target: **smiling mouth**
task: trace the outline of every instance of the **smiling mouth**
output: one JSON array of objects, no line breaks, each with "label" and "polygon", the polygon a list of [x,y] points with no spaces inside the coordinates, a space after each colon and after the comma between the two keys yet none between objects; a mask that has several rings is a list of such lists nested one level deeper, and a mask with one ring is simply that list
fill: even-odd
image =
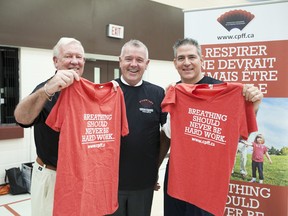
[{"label": "smiling mouth", "polygon": [[194,68],[186,68],[182,69],[185,73],[186,72],[194,71]]},{"label": "smiling mouth", "polygon": [[139,71],[137,70],[127,70],[131,73],[137,73]]},{"label": "smiling mouth", "polygon": [[79,70],[79,68],[69,68],[69,70],[74,70],[76,72],[80,71]]}]

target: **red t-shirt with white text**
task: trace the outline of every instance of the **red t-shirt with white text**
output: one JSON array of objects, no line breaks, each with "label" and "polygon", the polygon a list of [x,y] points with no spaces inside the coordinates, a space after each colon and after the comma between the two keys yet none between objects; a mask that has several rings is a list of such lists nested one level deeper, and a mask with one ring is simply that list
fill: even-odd
[{"label": "red t-shirt with white text", "polygon": [[246,102],[242,95],[243,85],[237,83],[203,84],[189,85],[181,83],[169,88],[161,105],[163,110],[170,113],[171,119],[171,144],[169,166],[168,189],[168,195],[193,204],[213,214],[222,216],[224,211],[227,198],[230,175],[233,168],[239,137],[247,138],[250,133],[257,130],[257,125],[253,105],[251,102]]},{"label": "red t-shirt with white text", "polygon": [[72,85],[62,91],[56,104],[53,108],[46,121],[46,124],[56,131],[60,131],[59,146],[55,191],[53,215],[58,216],[87,215],[100,216],[113,213],[118,207],[118,180],[119,162],[120,140],[121,136],[127,135],[129,131],[126,115],[126,109],[122,91],[119,86],[115,92],[112,82],[101,84],[95,84],[81,77],[79,82],[75,81]]}]

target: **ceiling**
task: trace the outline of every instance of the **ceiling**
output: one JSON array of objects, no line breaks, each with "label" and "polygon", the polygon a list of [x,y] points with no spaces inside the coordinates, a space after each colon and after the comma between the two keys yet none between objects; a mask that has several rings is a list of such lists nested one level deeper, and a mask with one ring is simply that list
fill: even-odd
[{"label": "ceiling", "polygon": [[240,5],[255,4],[257,3],[278,1],[280,0],[150,0],[152,1],[167,5],[173,6],[185,10],[205,9],[209,8],[213,8],[226,7]]}]

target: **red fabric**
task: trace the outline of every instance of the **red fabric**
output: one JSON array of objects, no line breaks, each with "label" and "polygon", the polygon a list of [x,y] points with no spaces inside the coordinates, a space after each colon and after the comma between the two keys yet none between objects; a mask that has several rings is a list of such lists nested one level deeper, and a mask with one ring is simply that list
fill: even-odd
[{"label": "red fabric", "polygon": [[268,150],[267,148],[264,144],[260,144],[253,142],[253,147],[252,160],[256,162],[264,162],[264,153],[265,155]]},{"label": "red fabric", "polygon": [[46,120],[46,124],[56,131],[60,131],[59,150],[55,190],[54,207],[53,215],[57,216],[90,215],[97,216],[114,213],[118,206],[118,175],[120,143],[120,137],[128,134],[128,127],[125,104],[122,91],[119,86],[115,92],[111,82],[103,84],[95,84],[83,78],[79,82],[75,81],[71,86],[61,91],[59,99]]},{"label": "red fabric", "polygon": [[169,166],[168,195],[193,204],[215,215],[223,215],[227,198],[230,175],[232,170],[236,154],[239,136],[247,138],[250,132],[257,131],[257,127],[253,105],[251,102],[245,102],[245,98],[242,95],[243,86],[241,84],[224,83],[212,85],[202,84],[194,85],[180,84],[169,88],[162,104],[163,111],[170,112],[171,118],[171,144]]}]

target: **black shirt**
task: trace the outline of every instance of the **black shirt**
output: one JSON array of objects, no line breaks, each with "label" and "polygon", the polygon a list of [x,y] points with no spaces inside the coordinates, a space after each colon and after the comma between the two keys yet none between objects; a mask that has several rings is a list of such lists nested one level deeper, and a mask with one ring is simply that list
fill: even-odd
[{"label": "black shirt", "polygon": [[[18,123],[20,126],[25,128],[29,127],[34,126],[34,137],[36,148],[36,152],[38,156],[39,157],[40,157],[44,164],[51,165],[57,168],[58,150],[59,132],[54,131],[50,127],[45,124],[46,119],[48,116],[51,110],[55,104],[59,96],[59,92],[58,92],[53,96],[52,101],[47,101],[42,110],[32,124],[29,125],[25,125]],[[48,80],[40,84],[34,89],[32,93],[33,93],[44,86],[44,85]]]},{"label": "black shirt", "polygon": [[160,144],[160,126],[166,122],[166,113],[163,113],[161,107],[161,103],[164,98],[165,94],[164,90],[160,87],[145,81],[139,86],[135,87],[126,85],[119,79],[115,80],[118,82],[124,94],[127,116],[129,127],[129,135],[121,138],[120,161],[119,186],[119,190],[140,190],[153,187],[156,182],[158,173],[159,150]]}]

